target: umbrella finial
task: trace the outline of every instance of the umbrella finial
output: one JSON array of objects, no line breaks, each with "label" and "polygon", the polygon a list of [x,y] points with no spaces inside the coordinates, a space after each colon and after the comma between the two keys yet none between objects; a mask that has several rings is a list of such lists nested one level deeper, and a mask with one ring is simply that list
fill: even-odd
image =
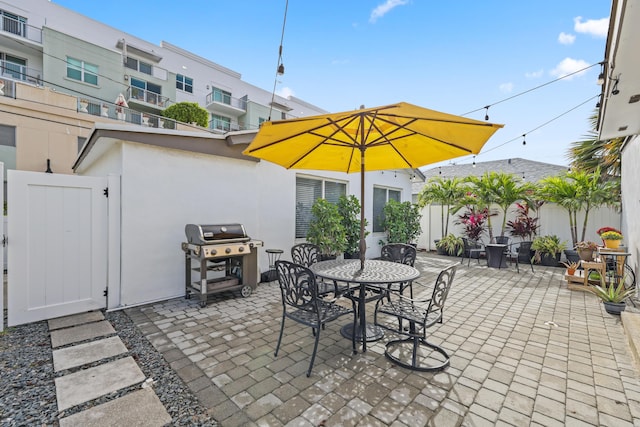
[{"label": "umbrella finial", "polygon": [[365,109],[365,105],[363,104],[361,104],[360,107],[360,109]]}]

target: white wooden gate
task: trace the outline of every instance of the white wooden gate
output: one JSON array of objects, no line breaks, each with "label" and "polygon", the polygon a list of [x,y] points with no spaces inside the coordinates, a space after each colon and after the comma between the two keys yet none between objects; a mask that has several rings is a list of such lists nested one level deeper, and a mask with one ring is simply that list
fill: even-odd
[{"label": "white wooden gate", "polygon": [[90,177],[9,170],[7,176],[8,192],[8,326],[62,316],[106,307],[107,272],[108,200],[105,194],[107,177]]}]

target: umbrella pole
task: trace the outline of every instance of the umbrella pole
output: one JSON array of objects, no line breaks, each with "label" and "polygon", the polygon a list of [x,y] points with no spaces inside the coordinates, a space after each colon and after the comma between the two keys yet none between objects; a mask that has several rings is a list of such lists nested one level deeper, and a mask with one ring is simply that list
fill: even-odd
[{"label": "umbrella pole", "polygon": [[360,218],[360,239],[359,246],[360,256],[361,270],[364,270],[365,256],[367,247],[365,237],[365,223],[364,219],[365,217],[364,213],[365,199],[365,153],[363,149],[361,149],[361,189],[360,187],[361,198],[360,209],[361,207]]}]

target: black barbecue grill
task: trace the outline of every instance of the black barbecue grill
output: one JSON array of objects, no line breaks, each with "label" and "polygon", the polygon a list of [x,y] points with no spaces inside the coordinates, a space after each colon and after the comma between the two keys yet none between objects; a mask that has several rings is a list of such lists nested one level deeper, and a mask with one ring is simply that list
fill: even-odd
[{"label": "black barbecue grill", "polygon": [[[202,225],[186,224],[185,231],[187,242],[182,243],[182,249],[185,253],[185,297],[190,298],[193,291],[200,293],[200,306],[206,306],[208,295],[228,291],[239,291],[243,297],[248,297],[257,286],[258,282],[257,248],[264,245],[262,241],[252,239],[247,235],[243,224]],[[192,271],[199,272],[199,280],[192,281]]]}]

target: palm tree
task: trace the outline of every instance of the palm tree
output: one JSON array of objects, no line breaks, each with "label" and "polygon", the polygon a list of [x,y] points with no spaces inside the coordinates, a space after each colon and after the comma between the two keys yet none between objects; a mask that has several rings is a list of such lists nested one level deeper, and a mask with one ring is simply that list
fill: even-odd
[{"label": "palm tree", "polygon": [[574,180],[579,190],[578,196],[578,200],[582,202],[582,208],[584,211],[584,218],[581,237],[580,241],[584,241],[586,233],[590,210],[604,205],[615,206],[619,205],[620,199],[620,195],[619,180],[601,180],[601,173],[599,167],[594,172],[578,171],[573,171],[567,174],[567,177]]},{"label": "palm tree", "polygon": [[[600,179],[600,171],[597,167],[595,172],[580,171],[572,171],[560,176],[547,177],[542,180],[539,195],[544,199],[557,204],[568,211],[570,227],[574,247],[580,241],[584,241],[590,210],[604,205],[615,206],[620,202],[619,181],[604,181]],[[581,239],[578,241],[577,220],[577,214],[584,209],[584,214]]]},{"label": "palm tree", "polygon": [[[504,235],[506,229],[507,217],[507,210],[515,202],[522,200],[529,202],[529,196],[534,188],[532,184],[523,182],[513,175],[508,173],[491,171],[485,173],[479,177],[471,176],[467,178],[473,187],[473,192],[476,197],[477,203],[483,207],[490,209],[492,204],[497,204],[502,211],[503,217],[500,235]],[[491,215],[489,215],[487,221],[490,240],[494,237],[491,222]]]},{"label": "palm tree", "polygon": [[569,179],[565,176],[552,176],[541,179],[540,183],[539,194],[540,198],[550,202],[555,203],[564,208],[568,213],[571,234],[574,246],[577,242],[577,213],[580,209],[582,204],[578,197],[579,192],[578,187],[575,181]]},{"label": "palm tree", "polygon": [[616,138],[608,140],[598,140],[598,134],[596,130],[597,124],[597,112],[589,117],[591,128],[581,141],[572,142],[569,149],[568,156],[572,169],[577,170],[582,170],[588,172],[595,172],[598,168],[601,170],[600,179],[607,180],[619,178],[621,174],[621,149],[625,139],[623,138]]},{"label": "palm tree", "polygon": [[441,226],[442,238],[448,234],[448,228],[450,216],[454,214],[462,207],[458,205],[459,201],[464,198],[468,190],[462,179],[456,177],[448,178],[435,177],[430,180],[428,184],[424,186],[418,195],[418,205],[422,208],[428,204],[437,203],[441,204],[441,218],[442,224]]}]

